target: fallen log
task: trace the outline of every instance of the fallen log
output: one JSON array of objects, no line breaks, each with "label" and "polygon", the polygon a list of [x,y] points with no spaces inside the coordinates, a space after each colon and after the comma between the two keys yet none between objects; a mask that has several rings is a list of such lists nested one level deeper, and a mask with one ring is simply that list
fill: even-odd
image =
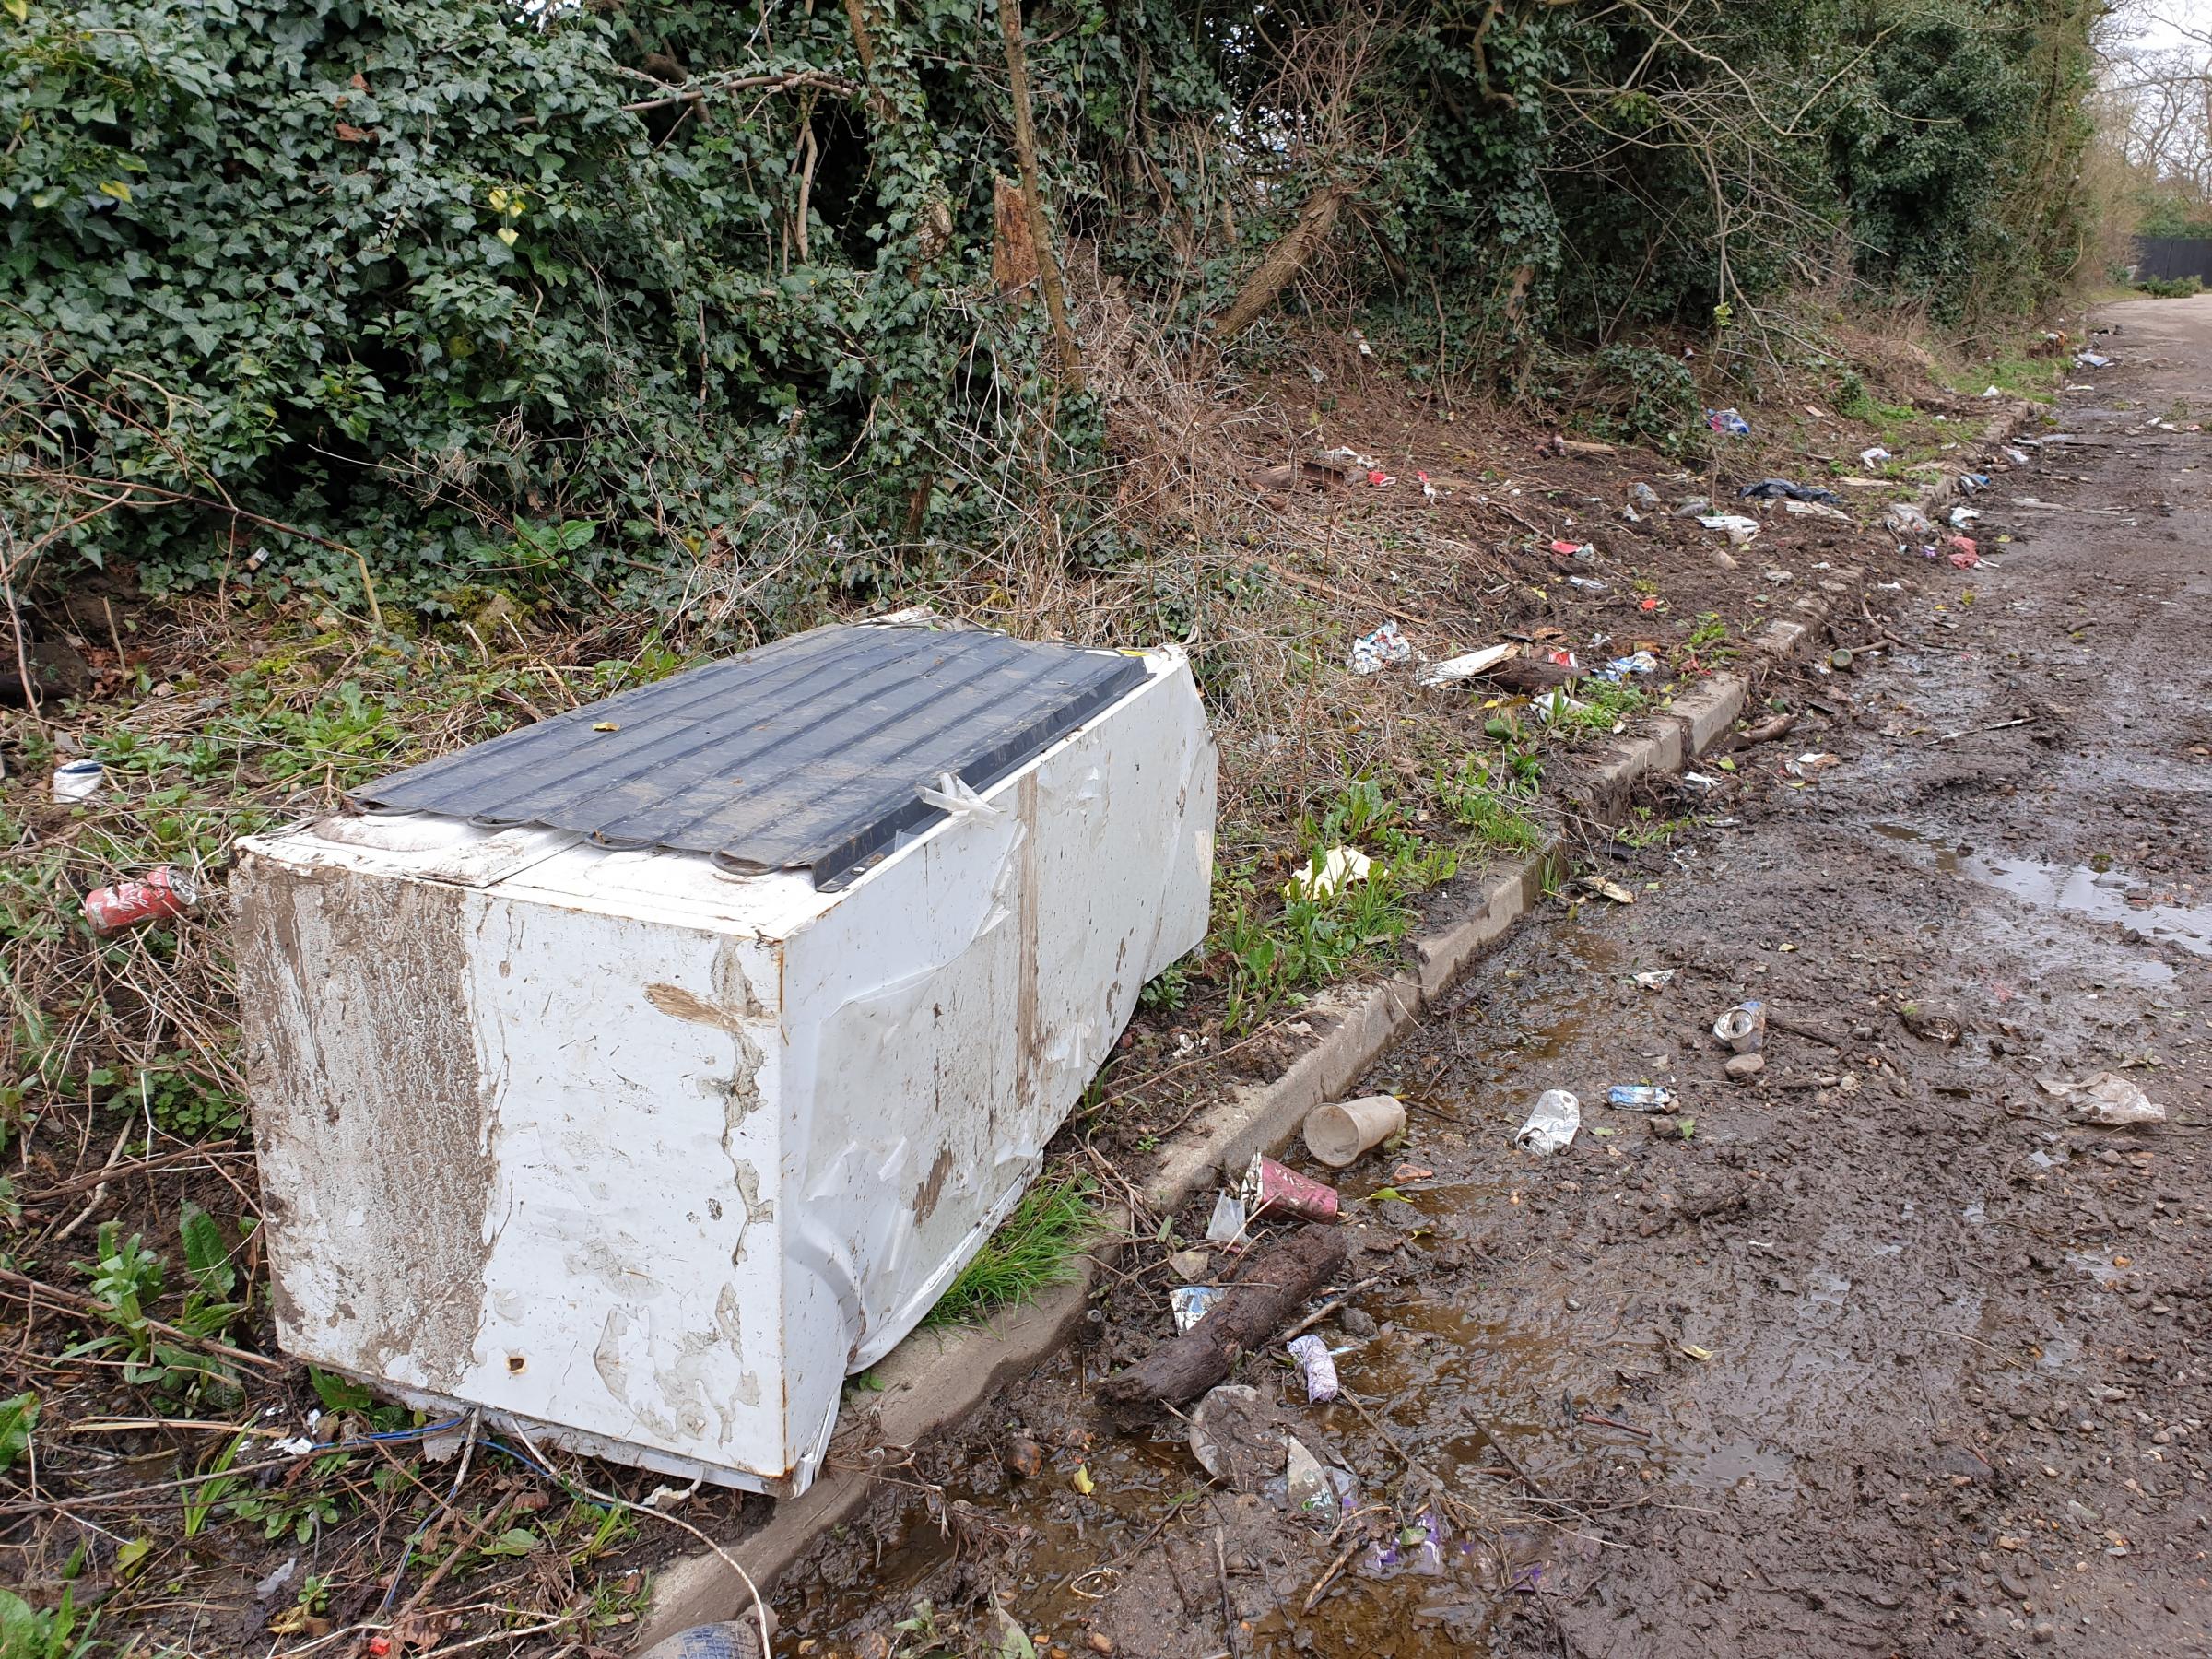
[{"label": "fallen log", "polygon": [[1536,696],[1564,685],[1576,677],[1576,671],[1541,659],[1517,658],[1509,660],[1488,671],[1482,677],[1489,684],[1500,689],[1529,696]]},{"label": "fallen log", "polygon": [[1793,712],[1772,716],[1745,729],[1738,736],[1735,747],[1747,747],[1781,739],[1792,732],[1798,723],[1798,716]]},{"label": "fallen log", "polygon": [[1188,1331],[1153,1351],[1145,1359],[1108,1379],[1099,1389],[1100,1405],[1117,1420],[1132,1427],[1159,1416],[1165,1406],[1178,1406],[1198,1397],[1228,1376],[1236,1359],[1288,1324],[1299,1307],[1343,1270],[1347,1253],[1346,1237],[1335,1227],[1309,1224],[1285,1241],[1253,1254],[1206,1315]]}]

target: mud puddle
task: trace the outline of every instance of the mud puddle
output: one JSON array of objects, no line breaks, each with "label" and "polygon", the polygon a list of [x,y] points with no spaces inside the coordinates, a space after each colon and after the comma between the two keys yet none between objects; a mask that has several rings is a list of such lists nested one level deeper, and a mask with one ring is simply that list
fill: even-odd
[{"label": "mud puddle", "polygon": [[2212,957],[2212,905],[2186,905],[2159,901],[2159,890],[2145,880],[2114,868],[2086,865],[2066,865],[1983,853],[1968,844],[1947,845],[1930,833],[1903,824],[1877,823],[1867,827],[1881,837],[1925,850],[1936,869],[2000,891],[2034,907],[2077,913],[2092,922],[2111,924],[2148,941],[2172,944],[2195,956]]}]

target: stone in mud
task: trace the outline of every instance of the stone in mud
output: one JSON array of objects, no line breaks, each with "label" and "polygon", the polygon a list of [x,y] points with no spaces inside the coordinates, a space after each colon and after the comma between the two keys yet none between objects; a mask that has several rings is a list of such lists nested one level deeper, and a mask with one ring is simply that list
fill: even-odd
[{"label": "stone in mud", "polygon": [[1378,1219],[1394,1228],[1408,1231],[1414,1230],[1423,1224],[1423,1218],[1420,1211],[1409,1203],[1396,1199],[1382,1199],[1372,1202],[1370,1207]]},{"label": "stone in mud", "polygon": [[1725,1064],[1724,1068],[1726,1076],[1733,1080],[1746,1081],[1763,1071],[1766,1062],[1763,1054],[1755,1052],[1734,1055]]}]

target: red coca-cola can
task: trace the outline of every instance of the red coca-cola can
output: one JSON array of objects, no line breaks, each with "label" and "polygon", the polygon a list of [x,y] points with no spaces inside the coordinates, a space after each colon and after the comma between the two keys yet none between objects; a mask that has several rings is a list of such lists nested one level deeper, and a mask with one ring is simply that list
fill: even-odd
[{"label": "red coca-cola can", "polygon": [[94,933],[105,935],[149,922],[184,915],[197,906],[199,896],[196,884],[190,876],[169,865],[151,869],[143,878],[95,889],[85,896],[84,913]]},{"label": "red coca-cola can", "polygon": [[1255,1154],[1247,1171],[1241,1190],[1248,1218],[1256,1220],[1264,1211],[1273,1211],[1312,1221],[1332,1222],[1338,1218],[1340,1201],[1337,1189],[1304,1176],[1270,1159]]}]

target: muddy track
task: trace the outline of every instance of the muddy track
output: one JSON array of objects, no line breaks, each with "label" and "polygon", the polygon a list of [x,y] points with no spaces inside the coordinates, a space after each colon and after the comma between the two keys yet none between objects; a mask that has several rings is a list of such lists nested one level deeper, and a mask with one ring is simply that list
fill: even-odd
[{"label": "muddy track", "polygon": [[[1096,1382],[1167,1335],[1166,1269],[1150,1255],[1107,1297],[1095,1341],[1015,1386],[963,1440],[921,1453],[867,1519],[781,1587],[785,1629],[823,1653],[959,1651],[999,1629],[994,1600],[1050,1646],[1181,1659],[1196,1655],[2212,1653],[2212,1305],[2205,1295],[2212,1253],[2212,433],[2184,429],[2212,406],[2212,299],[2113,307],[2112,367],[2061,406],[2065,433],[1977,502],[1983,566],[1955,580],[1888,559],[1901,590],[1874,654],[1770,688],[1806,715],[1786,744],[1745,751],[1717,787],[1647,804],[1695,825],[1605,860],[1637,902],[1554,908],[1370,1076],[1418,1105],[1406,1144],[1349,1173],[1356,1294],[1323,1323],[1348,1398],[1309,1406],[1278,1353],[1247,1359],[1244,1379],[1282,1395],[1300,1441],[1359,1477],[1359,1502],[1312,1527],[1286,1517],[1271,1493],[1208,1483],[1176,1432],[1116,1437],[1095,1411]],[[2101,1129],[2044,1085],[2116,1069],[2169,1110],[2164,1126]],[[1567,1151],[1542,1161],[1512,1149],[1512,1130],[1544,1088],[1577,1092],[1584,1127]],[[1762,1072],[1731,1082],[1708,1027],[1747,996],[1772,1010]],[[1665,1122],[1603,1105],[1608,1084],[1664,1084],[1682,1103]],[[999,1454],[1016,1434],[1040,1442],[1041,1473],[1009,1474]]]}]

